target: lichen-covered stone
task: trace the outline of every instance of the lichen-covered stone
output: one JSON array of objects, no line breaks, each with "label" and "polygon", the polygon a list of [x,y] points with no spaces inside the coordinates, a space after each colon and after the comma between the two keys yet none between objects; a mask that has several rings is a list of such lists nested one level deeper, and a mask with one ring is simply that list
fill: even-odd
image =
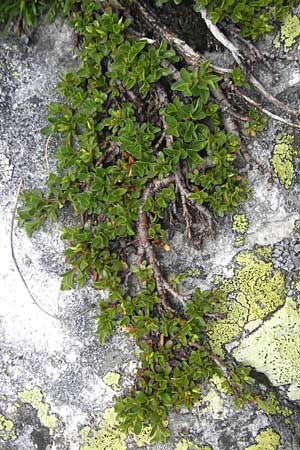
[{"label": "lichen-covered stone", "polygon": [[41,424],[48,428],[52,436],[58,423],[58,418],[54,415],[49,413],[49,406],[44,400],[44,394],[38,386],[30,390],[25,390],[18,393],[18,397],[21,401],[25,403],[29,403],[34,408],[37,410],[37,415],[40,420]]},{"label": "lichen-covered stone", "polygon": [[293,149],[294,138],[291,134],[281,133],[277,135],[277,136],[273,154],[272,159],[272,164],[274,171],[275,175],[279,180],[280,184],[284,186],[286,189],[290,189],[293,180],[294,174],[294,159],[296,152],[294,148]]},{"label": "lichen-covered stone", "polygon": [[258,372],[262,372],[267,376],[274,386],[287,385],[296,386],[300,384],[300,311],[295,302],[292,298],[287,298],[284,306],[277,311],[256,330],[248,336],[242,339],[241,343],[233,352],[234,357],[240,362],[244,364],[255,368]]},{"label": "lichen-covered stone", "polygon": [[6,441],[10,441],[10,440],[14,441],[16,439],[14,423],[9,419],[4,416],[5,415],[0,414],[0,440]]},{"label": "lichen-covered stone", "polygon": [[81,434],[83,440],[83,444],[80,448],[80,450],[126,450],[126,434],[120,431],[116,413],[115,414],[114,408],[109,408],[103,413],[99,429],[93,429],[88,426],[82,429]]},{"label": "lichen-covered stone", "polygon": [[210,337],[211,345],[215,353],[221,356],[224,356],[224,345],[235,339],[247,324],[249,328],[249,323],[265,317],[277,308],[284,303],[284,293],[285,291],[284,278],[281,272],[274,270],[270,256],[270,247],[257,247],[252,251],[243,251],[236,255],[235,260],[236,265],[234,277],[223,282],[222,289],[227,293],[228,299],[224,305],[222,310],[227,316],[223,319],[211,323],[208,333]]}]

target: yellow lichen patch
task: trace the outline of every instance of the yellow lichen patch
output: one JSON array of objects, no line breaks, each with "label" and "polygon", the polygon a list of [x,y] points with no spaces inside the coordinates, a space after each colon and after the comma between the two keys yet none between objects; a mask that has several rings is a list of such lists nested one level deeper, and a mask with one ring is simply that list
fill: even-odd
[{"label": "yellow lichen patch", "polygon": [[39,387],[36,387],[31,390],[25,390],[18,393],[18,397],[22,402],[31,404],[33,408],[37,409],[37,415],[40,421],[44,426],[48,428],[51,435],[53,434],[58,422],[58,418],[54,415],[49,415],[49,406],[44,400],[44,395]]},{"label": "yellow lichen patch", "polygon": [[290,188],[293,180],[294,172],[294,157],[297,153],[293,147],[294,139],[292,135],[281,133],[277,136],[272,159],[272,165],[276,176],[279,180],[280,184],[284,186],[287,190]]},{"label": "yellow lichen patch", "polygon": [[236,235],[234,245],[235,247],[239,247],[243,245],[244,245],[245,239],[245,234],[248,228],[248,220],[245,214],[237,214],[233,216],[232,232],[233,231]]},{"label": "yellow lichen patch", "polygon": [[238,361],[246,365],[254,367],[259,372],[264,373],[275,386],[284,385],[298,386],[300,383],[300,311],[295,302],[292,298],[287,298],[283,307],[274,313],[274,315],[263,323],[263,325],[247,337],[243,338],[239,346],[234,350],[233,355]]},{"label": "yellow lichen patch", "polygon": [[84,427],[81,432],[81,435],[83,440],[83,444],[80,448],[80,450],[126,450],[126,434],[120,431],[119,424],[116,413],[114,408],[108,408],[103,414],[99,430],[88,427]]},{"label": "yellow lichen patch", "polygon": [[118,386],[120,379],[120,374],[116,372],[109,372],[104,376],[103,380],[106,385],[110,386],[113,390],[117,391],[118,390]]},{"label": "yellow lichen patch", "polygon": [[246,448],[245,450],[276,450],[278,447],[280,443],[280,436],[270,428],[267,428],[267,429],[259,433],[256,437],[256,441],[257,443]]},{"label": "yellow lichen patch", "polygon": [[182,439],[180,442],[179,441],[174,449],[175,450],[211,450],[210,448],[206,446],[204,447],[200,447],[191,441],[190,441],[186,439]]},{"label": "yellow lichen patch", "polygon": [[245,214],[236,214],[233,216],[233,220],[232,229],[234,232],[243,234],[247,231],[248,225],[248,220]]},{"label": "yellow lichen patch", "polygon": [[7,441],[12,440],[12,441],[16,439],[14,423],[12,421],[1,414],[0,415],[0,440]]},{"label": "yellow lichen patch", "polygon": [[272,264],[268,247],[257,247],[252,251],[242,251],[235,257],[236,267],[234,278],[224,281],[221,287],[228,296],[228,300],[223,304],[221,310],[227,316],[223,319],[211,323],[208,329],[208,333],[213,351],[220,356],[224,356],[224,352],[223,345],[234,340],[245,327],[251,328],[251,322],[263,318],[275,310],[284,303],[284,298],[285,288],[283,275],[279,271],[275,271]]},{"label": "yellow lichen patch", "polygon": [[139,435],[134,434],[133,437],[138,447],[142,447],[147,444],[150,445],[151,445],[152,438],[151,435],[152,431],[152,427],[150,426],[144,426],[142,429],[141,433],[137,434]]},{"label": "yellow lichen patch", "polygon": [[289,51],[292,46],[295,42],[295,41],[300,35],[300,19],[295,15],[287,15],[283,24],[281,28],[280,35],[281,33],[281,41],[282,41],[284,45],[284,49],[286,52]]}]

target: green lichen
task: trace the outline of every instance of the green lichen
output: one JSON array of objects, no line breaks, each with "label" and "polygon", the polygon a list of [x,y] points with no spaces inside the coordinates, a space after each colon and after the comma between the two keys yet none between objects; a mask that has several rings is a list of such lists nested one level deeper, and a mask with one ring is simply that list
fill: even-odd
[{"label": "green lichen", "polygon": [[118,389],[118,385],[120,380],[120,374],[116,372],[109,372],[104,376],[103,380],[105,384],[109,386],[115,391],[119,390]]},{"label": "green lichen", "polygon": [[12,440],[10,441],[16,440],[15,429],[14,424],[11,420],[0,414],[0,440],[7,441]]},{"label": "green lichen", "polygon": [[295,41],[300,35],[300,19],[295,15],[288,14],[281,28],[280,35],[281,33],[281,40],[283,43],[285,52],[288,52],[295,42]]},{"label": "green lichen", "polygon": [[210,448],[206,446],[204,447],[200,447],[191,441],[190,441],[186,439],[182,439],[176,446],[174,449],[175,450],[211,450]]},{"label": "green lichen", "polygon": [[234,243],[235,248],[236,247],[241,247],[245,242],[245,234],[248,228],[248,220],[245,214],[237,214],[233,216],[232,230],[236,235]]},{"label": "green lichen", "polygon": [[256,437],[256,441],[257,443],[246,448],[245,450],[276,450],[278,447],[280,443],[280,436],[270,428],[267,428],[267,429],[259,433]]},{"label": "green lichen", "polygon": [[100,427],[99,429],[93,429],[87,426],[82,429],[81,434],[83,440],[83,444],[80,448],[80,450],[126,450],[126,434],[120,431],[119,424],[116,413],[114,408],[108,408],[103,414]]},{"label": "green lichen", "polygon": [[31,390],[25,390],[18,393],[18,397],[22,402],[31,404],[33,408],[37,409],[37,415],[40,421],[44,426],[48,428],[51,435],[53,435],[55,429],[58,423],[58,418],[54,415],[49,414],[49,406],[44,400],[44,395],[39,387],[36,387]]},{"label": "green lichen", "polygon": [[[267,376],[274,386],[289,385],[297,387],[300,383],[300,311],[295,302],[292,298],[287,298],[284,306],[277,311],[268,319],[264,321],[263,325],[247,337],[243,338],[239,345],[233,352],[233,356],[240,362],[246,365],[254,367],[258,372],[262,372]],[[294,390],[293,392],[294,400],[296,395]]]},{"label": "green lichen", "polygon": [[248,227],[248,220],[245,214],[236,214],[233,216],[233,220],[232,229],[234,232],[243,234],[247,231]]},{"label": "green lichen", "polygon": [[284,303],[285,284],[283,275],[278,271],[274,270],[271,260],[269,247],[257,247],[252,251],[242,251],[235,257],[236,267],[234,278],[223,281],[222,288],[228,296],[228,300],[224,304],[220,310],[227,316],[223,319],[215,321],[209,327],[208,331],[212,348],[215,353],[220,356],[224,356],[224,344],[228,343],[235,339],[246,326],[250,329],[252,328],[252,322],[255,326],[259,323],[259,319],[262,319],[272,312]]},{"label": "green lichen", "polygon": [[275,175],[279,180],[280,184],[286,188],[286,189],[290,189],[293,180],[294,174],[294,158],[297,153],[293,147],[294,140],[293,136],[285,133],[281,133],[277,136],[272,159],[272,164],[274,171]]},{"label": "green lichen", "polygon": [[245,243],[245,236],[241,234],[237,234],[237,236],[235,238],[234,243],[234,247],[238,248],[243,246]]},{"label": "green lichen", "polygon": [[292,415],[292,410],[287,407],[282,407],[279,402],[274,393],[269,391],[265,397],[265,398],[261,397],[257,397],[256,400],[256,404],[258,408],[259,409],[263,410],[267,415],[276,416],[288,417]]}]

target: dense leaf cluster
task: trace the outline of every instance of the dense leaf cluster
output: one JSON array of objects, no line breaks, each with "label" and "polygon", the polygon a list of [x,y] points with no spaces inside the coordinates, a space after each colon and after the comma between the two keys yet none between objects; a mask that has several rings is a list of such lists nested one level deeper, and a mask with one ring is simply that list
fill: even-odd
[{"label": "dense leaf cluster", "polygon": [[[295,0],[194,0],[194,10],[200,12],[204,7],[207,11],[212,21],[216,23],[226,19],[236,24],[240,29],[241,35],[255,40],[260,36],[272,31],[274,22],[283,19],[288,13],[291,7],[297,3]],[[160,7],[171,0],[156,0],[156,5]],[[184,0],[172,0],[177,6]]]},{"label": "dense leaf cluster", "polygon": [[[209,314],[216,314],[223,294],[217,291],[195,292],[185,309],[175,309],[170,297],[170,309],[162,303],[151,263],[145,259],[136,265],[131,265],[133,249],[141,245],[136,236],[140,215],[146,213],[149,224],[147,235],[152,246],[165,240],[162,221],[170,205],[179,201],[173,182],[144,198],[145,189],[150,189],[154,180],[162,180],[181,169],[190,190],[189,199],[219,214],[229,211],[247,197],[248,191],[245,181],[238,174],[234,164],[238,148],[237,138],[225,132],[220,121],[219,106],[212,101],[209,90],[217,88],[219,79],[211,70],[208,64],[201,64],[197,70],[182,67],[179,80],[173,84],[163,62],[179,63],[176,54],[165,42],[150,43],[144,39],[133,38],[131,21],[118,16],[110,10],[99,10],[99,5],[91,0],[83,0],[81,12],[74,15],[72,23],[81,40],[80,65],[78,70],[63,75],[57,88],[64,101],[49,105],[49,124],[42,132],[46,134],[58,134],[61,142],[55,152],[58,172],[49,174],[46,192],[26,191],[22,194],[23,204],[18,212],[19,221],[29,235],[41,226],[45,219],[57,220],[60,209],[65,206],[71,207],[78,222],[77,226],[63,228],[62,238],[68,242],[65,253],[68,269],[62,279],[62,289],[84,286],[92,277],[94,288],[108,290],[108,299],[99,303],[98,333],[102,342],[111,334],[116,326],[127,329],[141,349],[141,367],[138,372],[136,386],[124,399],[117,400],[116,407],[123,427],[139,433],[143,425],[152,425],[154,440],[163,440],[167,435],[167,412],[170,407],[190,407],[199,396],[203,385],[212,374],[224,375],[211,351],[205,329]],[[248,381],[247,371],[229,365],[224,382],[229,391],[239,392],[240,398],[248,398],[241,381]],[[158,94],[161,89],[166,92],[166,100]],[[127,279],[131,280],[131,290],[126,288]]]}]

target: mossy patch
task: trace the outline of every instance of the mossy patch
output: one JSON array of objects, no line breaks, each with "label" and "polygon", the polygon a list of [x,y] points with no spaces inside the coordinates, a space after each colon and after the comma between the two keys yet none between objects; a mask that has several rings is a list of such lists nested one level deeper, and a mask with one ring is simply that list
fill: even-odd
[{"label": "mossy patch", "polygon": [[277,136],[273,154],[272,159],[272,164],[274,171],[275,175],[278,179],[281,185],[288,189],[291,187],[294,175],[294,158],[297,152],[295,150],[293,146],[294,138],[291,134],[281,133],[277,135]]},{"label": "mossy patch", "polygon": [[233,217],[232,230],[235,234],[236,235],[235,237],[234,246],[237,247],[244,245],[245,239],[245,234],[248,228],[248,220],[245,214],[235,214]]},{"label": "mossy patch", "polygon": [[18,397],[22,402],[31,404],[33,408],[37,409],[37,415],[40,421],[44,426],[48,428],[51,435],[53,435],[55,429],[58,423],[58,418],[54,415],[49,413],[49,406],[44,400],[44,394],[38,386],[30,390],[25,390],[18,393]]},{"label": "mossy patch", "polygon": [[227,295],[227,300],[220,310],[227,316],[223,319],[215,321],[209,326],[208,332],[213,351],[220,356],[224,356],[224,344],[228,343],[235,339],[245,327],[251,328],[251,322],[257,324],[259,319],[262,319],[275,310],[284,303],[285,283],[284,278],[281,272],[274,270],[271,259],[271,254],[270,247],[257,247],[251,251],[246,250],[239,253],[235,258],[236,267],[234,278],[223,281],[222,288]]},{"label": "mossy patch", "polygon": [[262,326],[241,341],[238,347],[234,350],[233,355],[238,361],[246,365],[254,367],[259,372],[264,373],[275,386],[286,385],[298,386],[300,383],[300,311],[295,302],[292,298],[287,298],[284,306],[275,312],[273,316],[264,322]]},{"label": "mossy patch", "polygon": [[116,372],[109,372],[104,376],[103,380],[105,384],[109,386],[115,391],[119,390],[118,389],[118,385],[120,380],[120,374]]},{"label": "mossy patch", "polygon": [[12,440],[10,441],[16,440],[15,427],[13,422],[9,419],[7,419],[4,415],[0,414],[0,440],[7,441]]},{"label": "mossy patch", "polygon": [[99,429],[93,429],[87,426],[82,429],[81,434],[83,440],[83,444],[80,448],[80,450],[126,450],[126,434],[120,431],[119,424],[116,413],[114,408],[108,408],[103,414],[101,422],[101,425]]},{"label": "mossy patch", "polygon": [[272,428],[267,428],[267,429],[259,433],[256,437],[256,441],[257,443],[246,448],[245,450],[276,450],[278,447],[280,443],[280,435],[275,432],[274,432]]},{"label": "mossy patch", "polygon": [[283,43],[285,52],[288,52],[290,49],[294,44],[296,40],[300,35],[300,20],[298,16],[289,14],[290,15],[287,15],[283,24],[281,28],[280,35],[280,39]]},{"label": "mossy patch", "polygon": [[292,410],[287,407],[282,407],[279,402],[276,396],[273,392],[268,392],[264,398],[262,397],[257,397],[256,400],[257,407],[262,410],[268,415],[287,417],[291,416],[293,412],[292,411]]}]

